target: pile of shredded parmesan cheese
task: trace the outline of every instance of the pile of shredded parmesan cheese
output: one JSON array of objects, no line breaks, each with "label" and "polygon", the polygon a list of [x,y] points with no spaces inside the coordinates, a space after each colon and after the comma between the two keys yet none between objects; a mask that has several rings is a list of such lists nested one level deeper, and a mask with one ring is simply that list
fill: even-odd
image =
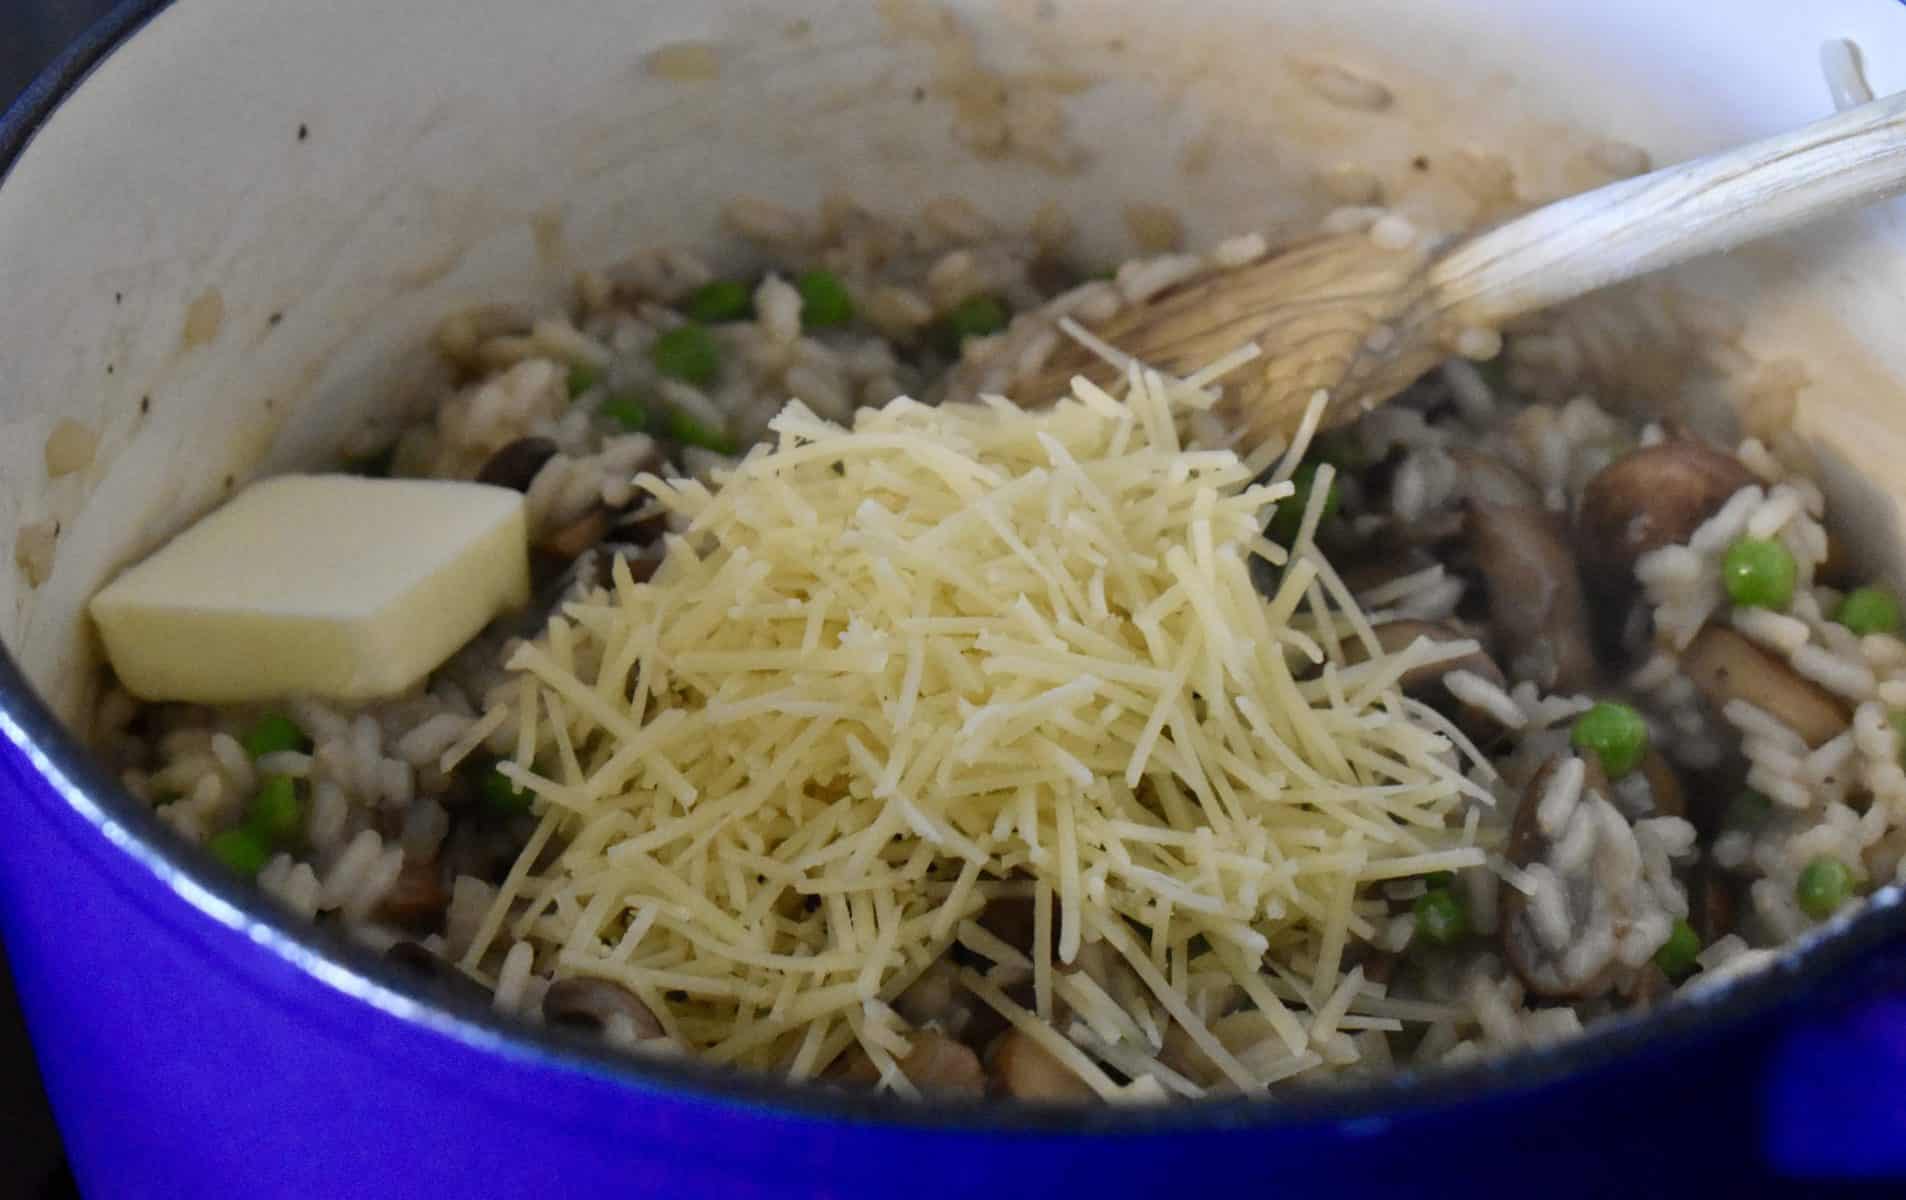
[{"label": "pile of shredded parmesan cheese", "polygon": [[[518,678],[500,720],[517,738],[505,774],[536,795],[541,819],[463,963],[482,977],[505,943],[531,946],[539,973],[607,977],[638,993],[677,1043],[710,1060],[809,1078],[857,1043],[896,1090],[910,1031],[888,1003],[958,943],[967,987],[1109,1099],[1206,1091],[1159,1059],[1173,1027],[1216,1068],[1218,1089],[1257,1092],[1276,1080],[1355,1062],[1362,1033],[1436,1016],[1347,967],[1346,948],[1375,936],[1386,909],[1366,885],[1480,864],[1472,808],[1490,795],[1464,772],[1476,758],[1449,724],[1395,687],[1409,667],[1466,653],[1474,643],[1418,644],[1389,655],[1311,540],[1329,477],[1323,467],[1295,545],[1279,548],[1262,535],[1311,425],[1264,484],[1236,453],[1181,445],[1191,413],[1210,408],[1218,366],[1182,382],[1130,365],[1123,385],[1109,392],[1078,379],[1069,398],[1034,412],[1000,401],[933,408],[902,398],[839,427],[792,403],[771,425],[774,437],[710,486],[646,476],[637,482],[674,521],[661,568],[643,584],[618,563],[613,588],[573,603],[509,663]],[[974,920],[989,898],[1031,898],[1035,944],[1008,947]],[[1134,986],[1111,990],[1069,966],[1100,942]],[[1215,1033],[1219,990],[1257,1016],[1226,1027],[1256,1030],[1245,1042]],[[1279,580],[1269,599],[1252,584],[1252,557]]]}]

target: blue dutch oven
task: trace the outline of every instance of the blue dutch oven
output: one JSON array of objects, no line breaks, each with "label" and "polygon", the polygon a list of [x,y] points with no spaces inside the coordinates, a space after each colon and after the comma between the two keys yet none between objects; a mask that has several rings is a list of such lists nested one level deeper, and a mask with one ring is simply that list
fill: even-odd
[{"label": "blue dutch oven", "polygon": [[[1812,50],[1826,36],[1857,36],[1878,85],[1906,66],[1906,13],[1884,0],[1681,4],[1671,28],[1645,0],[1566,4],[1276,2],[763,3],[441,0],[389,7],[369,0],[135,0],[74,47],[0,123],[0,540],[14,539],[0,591],[0,922],[48,1090],[83,1189],[98,1196],[1152,1196],[1205,1191],[1611,1195],[1751,1188],[1775,1174],[1812,1178],[1906,1171],[1906,919],[1897,886],[1804,940],[1778,967],[1546,1050],[1345,1089],[1137,1110],[911,1105],[829,1094],[672,1063],[635,1062],[416,985],[366,953],[286,917],[175,840],[94,763],[73,731],[92,677],[80,605],[101,579],[245,476],[334,454],[341,433],[399,387],[434,315],[474,298],[552,296],[575,266],[646,240],[705,240],[722,200],[746,192],[808,205],[835,187],[896,209],[951,191],[1021,216],[1056,194],[1078,211],[1087,242],[1113,255],[1121,206],[1137,198],[1180,206],[1195,236],[1315,212],[1314,173],[1337,159],[1403,162],[1485,143],[1539,175],[1597,136],[1620,136],[1668,159],[1815,116],[1827,106]],[[1906,360],[1890,344],[1906,303],[1887,292],[1906,242],[1890,210],[1689,275],[1690,289],[1755,294],[1777,336],[1782,313],[1831,288],[1832,331],[1804,331],[1828,393],[1881,397],[1848,416],[1829,395],[1813,428],[1858,427],[1843,458],[1866,475],[1883,526],[1905,426]],[[1034,90],[1061,65],[1090,86],[1051,87],[1079,153],[1062,175],[1003,144],[980,156],[947,93],[952,62]],[[1393,119],[1349,118],[1304,106],[1284,65],[1310,53],[1355,58],[1399,97]],[[92,467],[49,479],[39,446],[61,416],[100,433]],[[650,52],[683,41],[713,46],[719,79],[670,77]],[[1219,139],[1213,164],[1188,176],[1184,156],[1200,136]]]}]

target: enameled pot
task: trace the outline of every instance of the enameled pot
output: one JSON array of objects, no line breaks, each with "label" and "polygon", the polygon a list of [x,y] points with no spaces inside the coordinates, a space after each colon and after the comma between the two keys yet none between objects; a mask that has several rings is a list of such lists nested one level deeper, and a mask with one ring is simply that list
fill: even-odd
[{"label": "enameled pot", "polygon": [[[1816,49],[1826,37],[1856,38],[1877,91],[1906,85],[1906,10],[1891,0],[1606,0],[1589,6],[1552,0],[1212,0],[1164,6],[1139,0],[543,0],[131,1],[68,53],[0,122],[0,641],[0,921],[47,1085],[84,1189],[99,1196],[1152,1196],[1216,1188],[1573,1195],[1723,1190],[1771,1169],[1805,1175],[1906,1170],[1906,914],[1895,886],[1805,941],[1784,965],[1647,1020],[1615,1022],[1558,1048],[1362,1088],[1137,1111],[908,1106],[627,1059],[413,987],[371,958],[286,918],[171,839],[89,760],[79,735],[96,675],[81,605],[105,576],[257,473],[324,461],[367,411],[397,395],[437,316],[473,300],[556,298],[577,269],[652,242],[713,243],[721,204],[741,194],[810,206],[832,190],[901,213],[950,192],[1016,221],[1059,199],[1099,259],[1125,254],[1128,206],[1171,205],[1197,241],[1245,228],[1295,229],[1324,211],[1333,167],[1366,163],[1416,216],[1454,223],[1473,217],[1462,171],[1503,162],[1529,198],[1581,186],[1629,144],[1666,162],[1826,113]],[[1823,447],[1832,498],[1873,563],[1898,581],[1896,496],[1906,494],[1906,211],[1894,206],[1678,274],[1672,286],[1736,310],[1756,353],[1800,356],[1810,374],[1796,419]],[[63,418],[98,436],[89,464],[49,478],[45,440]],[[1387,105],[1347,105],[1316,84],[1320,63],[1383,85]]]}]

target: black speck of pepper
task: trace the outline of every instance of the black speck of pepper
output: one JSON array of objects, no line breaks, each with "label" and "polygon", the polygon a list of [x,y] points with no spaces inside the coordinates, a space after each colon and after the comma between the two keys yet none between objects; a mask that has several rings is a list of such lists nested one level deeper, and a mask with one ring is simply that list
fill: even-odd
[{"label": "black speck of pepper", "polygon": [[309,132],[308,125],[304,123],[300,123],[297,129],[297,141],[302,142],[307,141],[309,137]]},{"label": "black speck of pepper", "polygon": [[223,486],[225,490],[231,490],[235,485],[235,476],[228,474],[223,478]]},{"label": "black speck of pepper", "polygon": [[114,301],[115,305],[122,304],[124,299],[123,292],[114,292]]},{"label": "black speck of pepper", "polygon": [[268,318],[268,325],[274,327],[280,324],[283,319],[283,312],[272,312]]},{"label": "black speck of pepper", "polygon": [[1425,172],[1429,170],[1430,166],[1430,160],[1425,156],[1419,155],[1412,158],[1411,163],[1412,168],[1420,172]]},{"label": "black speck of pepper", "polygon": [[141,414],[150,414],[152,402],[150,395],[144,395],[140,401],[140,410]]},{"label": "black speck of pepper", "polygon": [[115,369],[113,364],[109,363],[106,366],[106,374],[110,376],[114,374]]},{"label": "black speck of pepper", "polygon": [[914,103],[921,103],[925,101],[927,94],[926,90],[924,86],[917,86],[913,89],[912,98]]}]

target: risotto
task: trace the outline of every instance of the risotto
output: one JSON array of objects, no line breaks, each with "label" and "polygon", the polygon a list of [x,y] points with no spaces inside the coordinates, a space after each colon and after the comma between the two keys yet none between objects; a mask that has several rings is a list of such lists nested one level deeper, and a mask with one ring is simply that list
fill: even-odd
[{"label": "risotto", "polygon": [[[1550,384],[1567,340],[1536,328],[1478,342],[1378,412],[1268,448],[1236,444],[1216,402],[1252,347],[1181,380],[1126,363],[1059,396],[1024,394],[1059,345],[1127,305],[1269,252],[1258,234],[1101,270],[1069,258],[1070,225],[1056,208],[1016,232],[951,199],[904,223],[833,202],[816,217],[743,202],[725,214],[750,269],[720,276],[689,253],[658,249],[581,278],[567,310],[459,312],[437,335],[449,380],[428,410],[361,433],[350,472],[482,483],[521,494],[534,593],[401,695],[351,705],[300,694],[220,707],[140,700],[109,679],[96,716],[98,749],[162,821],[282,904],[526,1020],[585,1029],[634,1054],[667,1053],[908,1096],[1150,1100],[1344,1079],[1543,1044],[1765,963],[1780,945],[1897,877],[1906,858],[1906,655],[1896,598],[1846,562],[1803,448],[1785,437],[1716,440],[1677,420],[1638,420]],[[1401,218],[1363,207],[1331,218],[1387,245],[1419,236]]]}]

